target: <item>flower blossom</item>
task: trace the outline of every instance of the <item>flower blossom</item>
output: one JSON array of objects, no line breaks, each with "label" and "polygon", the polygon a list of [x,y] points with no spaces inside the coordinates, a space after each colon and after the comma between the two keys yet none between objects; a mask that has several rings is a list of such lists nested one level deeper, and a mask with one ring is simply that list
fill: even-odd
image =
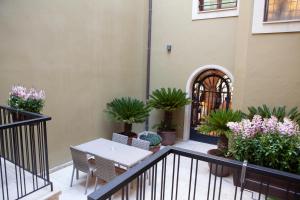
[{"label": "flower blossom", "polygon": [[284,121],[283,122],[279,122],[277,126],[277,129],[280,134],[287,135],[292,136],[290,135],[295,135],[299,133],[299,125],[294,122],[288,118],[284,118]]},{"label": "flower blossom", "polygon": [[275,116],[271,116],[271,118],[265,118],[262,124],[262,132],[264,133],[275,132],[277,130],[278,120]]},{"label": "flower blossom", "polygon": [[27,91],[25,87],[17,85],[18,86],[13,86],[10,93],[8,94],[11,96],[13,96],[21,98],[25,98],[26,96]]},{"label": "flower blossom", "polygon": [[278,133],[284,135],[292,136],[293,135],[299,134],[299,125],[295,122],[288,118],[284,118],[283,122],[279,122],[277,117],[273,116],[270,118],[266,118],[262,120],[262,117],[258,115],[255,115],[252,120],[246,119],[244,119],[240,122],[228,122],[227,125],[232,132],[236,134],[240,134],[244,137],[249,138],[254,136],[259,133]]},{"label": "flower blossom", "polygon": [[35,88],[31,88],[27,94],[26,93],[25,100],[29,99],[38,100],[44,100],[45,98],[45,92],[42,90],[39,91],[34,89]]}]

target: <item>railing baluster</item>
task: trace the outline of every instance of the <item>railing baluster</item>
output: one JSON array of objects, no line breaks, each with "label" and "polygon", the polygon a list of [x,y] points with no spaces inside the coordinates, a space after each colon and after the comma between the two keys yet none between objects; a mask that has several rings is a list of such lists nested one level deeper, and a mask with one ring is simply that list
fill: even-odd
[{"label": "railing baluster", "polygon": [[212,172],[212,163],[209,163],[210,167],[209,176],[208,189],[207,196],[207,200],[209,200],[210,192],[211,176]]},{"label": "railing baluster", "polygon": [[[222,185],[222,181],[223,177],[221,175],[220,179],[219,190],[218,200],[220,200],[221,194]],[[223,167],[225,166],[221,165],[221,174],[223,174]]]},{"label": "railing baluster", "polygon": [[174,190],[173,192],[174,188],[174,180],[175,172],[175,168],[176,154],[173,154],[173,164],[172,179],[171,194],[171,200],[173,200],[173,196]]},{"label": "railing baluster", "polygon": [[193,157],[191,160],[190,174],[189,185],[188,196],[188,200],[190,200],[190,196],[191,188],[192,178],[193,164]]},{"label": "railing baluster", "polygon": [[214,181],[213,195],[213,200],[215,199],[216,183],[217,181],[217,175],[216,174],[218,174],[219,165],[217,164],[215,164],[216,168],[216,173],[214,176],[215,176]]},{"label": "railing baluster", "polygon": [[178,155],[177,166],[177,174],[176,183],[176,187],[175,200],[177,200],[178,190],[179,175],[180,167],[180,155]]},{"label": "railing baluster", "polygon": [[197,181],[198,167],[198,160],[196,160],[196,165],[195,176],[194,187],[193,200],[195,200],[196,194]]}]

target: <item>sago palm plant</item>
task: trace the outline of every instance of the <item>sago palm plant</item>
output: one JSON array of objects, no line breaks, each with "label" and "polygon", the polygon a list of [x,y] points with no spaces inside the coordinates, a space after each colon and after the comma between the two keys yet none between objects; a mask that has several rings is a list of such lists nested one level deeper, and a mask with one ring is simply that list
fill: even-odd
[{"label": "sago palm plant", "polygon": [[166,131],[173,130],[174,128],[172,121],[173,115],[172,117],[172,112],[188,104],[190,104],[191,100],[185,96],[187,94],[180,89],[173,88],[173,89],[169,88],[165,89],[166,88],[160,88],[162,89],[158,89],[154,90],[150,96],[150,100],[148,102],[149,105],[154,108],[159,109],[164,111],[164,119],[160,125],[158,127],[159,130]]},{"label": "sago palm plant", "polygon": [[295,107],[289,110],[287,110],[286,106],[282,106],[276,107],[271,108],[264,104],[264,105],[256,107],[253,106],[249,107],[248,108],[249,113],[244,113],[244,114],[247,118],[252,119],[254,115],[259,115],[263,117],[264,118],[269,118],[272,116],[273,116],[277,117],[279,121],[284,121],[282,120],[286,117],[294,121],[300,125],[300,114],[297,107]]},{"label": "sago palm plant", "polygon": [[109,116],[109,117],[115,121],[124,123],[124,133],[129,136],[131,136],[135,133],[132,133],[132,124],[135,123],[143,123],[149,115],[151,108],[143,103],[142,101],[134,98],[128,97],[123,97],[121,98],[117,98],[112,101],[109,103],[107,103],[107,107],[105,111]]},{"label": "sago palm plant", "polygon": [[213,112],[208,116],[205,124],[201,125],[197,128],[198,131],[205,134],[209,134],[213,132],[218,136],[220,137],[218,144],[218,148],[223,152],[226,152],[228,148],[228,138],[230,133],[230,129],[227,125],[228,122],[234,122],[241,121],[242,117],[242,113],[240,111],[224,110],[218,110],[214,112]]}]

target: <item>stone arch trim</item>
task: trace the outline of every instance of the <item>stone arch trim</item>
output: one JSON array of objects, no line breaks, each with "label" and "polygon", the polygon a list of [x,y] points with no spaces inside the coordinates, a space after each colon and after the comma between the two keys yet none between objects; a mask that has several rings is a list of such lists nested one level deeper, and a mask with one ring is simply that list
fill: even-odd
[{"label": "stone arch trim", "polygon": [[[186,88],[186,92],[188,97],[191,97],[192,89],[193,82],[194,82],[198,75],[204,71],[211,69],[214,69],[222,71],[224,73],[231,79],[232,83],[234,82],[234,78],[231,72],[226,68],[218,65],[210,64],[211,65],[206,65],[199,67],[195,70],[192,73],[189,77],[187,81]],[[184,121],[183,140],[188,140],[190,137],[190,129],[191,111],[191,105],[187,105],[186,107],[185,105]]]}]

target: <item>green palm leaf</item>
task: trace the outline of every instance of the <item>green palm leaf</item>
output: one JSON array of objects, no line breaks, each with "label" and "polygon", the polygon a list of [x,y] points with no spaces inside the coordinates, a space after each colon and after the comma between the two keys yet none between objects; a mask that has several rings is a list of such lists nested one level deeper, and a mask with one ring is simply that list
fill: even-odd
[{"label": "green palm leaf", "polygon": [[150,110],[152,109],[147,105],[146,105],[141,101],[140,100],[129,97],[121,97],[123,98],[115,99],[111,102],[107,104],[107,107],[105,111],[111,119],[116,120],[114,121],[122,122],[130,124],[137,123],[143,123],[149,115]]}]

